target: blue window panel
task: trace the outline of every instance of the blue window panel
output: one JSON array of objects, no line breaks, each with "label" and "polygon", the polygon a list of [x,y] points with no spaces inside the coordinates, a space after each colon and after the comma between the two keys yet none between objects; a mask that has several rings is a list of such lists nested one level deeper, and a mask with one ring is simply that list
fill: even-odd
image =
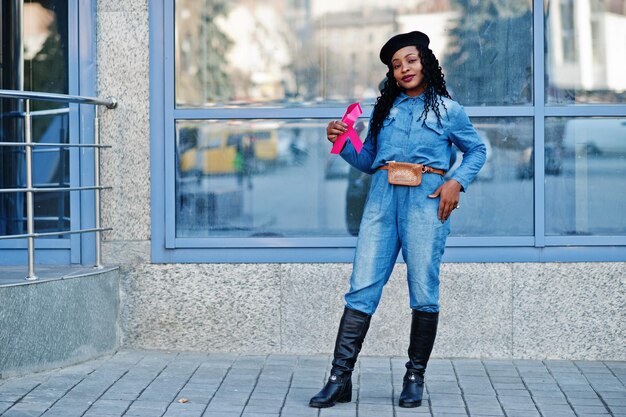
[{"label": "blue window panel", "polygon": [[545,220],[546,236],[624,236],[626,232],[626,180],[626,118],[588,117],[551,117],[546,119],[546,138],[544,150],[545,192]]}]

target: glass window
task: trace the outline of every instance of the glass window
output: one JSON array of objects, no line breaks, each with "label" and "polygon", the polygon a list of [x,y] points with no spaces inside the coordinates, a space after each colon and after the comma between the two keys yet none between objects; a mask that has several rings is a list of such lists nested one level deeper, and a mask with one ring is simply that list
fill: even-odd
[{"label": "glass window", "polygon": [[346,235],[346,210],[349,167],[339,156],[329,154],[330,148],[324,138],[327,120],[208,120],[204,121],[178,121],[177,130],[176,237],[252,237],[257,236],[310,237]]},{"label": "glass window", "polygon": [[546,119],[546,144],[545,155],[546,163],[545,198],[546,206],[545,213],[546,235],[624,235],[626,231],[626,194],[623,181],[626,176],[626,118],[575,117],[577,118],[555,117]]},{"label": "glass window", "polygon": [[176,104],[180,107],[208,107],[218,105],[253,105],[310,106],[358,100],[365,104],[372,104],[387,70],[377,57],[381,47],[392,34],[418,29],[430,35],[431,46],[445,71],[452,95],[465,105],[528,105],[532,103],[532,18],[530,2],[462,2],[442,1],[430,3],[419,0],[369,0],[338,2],[319,1],[261,1],[175,0],[175,72]]},{"label": "glass window", "polygon": [[[247,249],[226,258],[245,261],[265,258],[265,253],[279,253],[276,259],[290,259],[306,247],[312,261],[330,261],[350,257],[372,177],[349,167],[340,157],[331,154],[323,131],[329,118],[342,113],[348,103],[360,102],[364,111],[361,129],[365,129],[387,69],[378,59],[379,49],[392,34],[414,30],[426,32],[444,73],[449,93],[466,109],[488,150],[487,162],[454,212],[451,235],[458,258],[465,260],[490,247],[524,248],[523,252],[495,249],[497,259],[537,260],[567,252],[566,246],[620,245],[626,237],[626,217],[617,210],[626,202],[620,187],[626,165],[621,147],[607,147],[606,142],[626,142],[618,128],[624,121],[622,110],[626,99],[626,79],[619,71],[626,66],[626,0],[441,1],[405,0],[285,1],[172,0],[174,7],[164,5],[165,17],[175,25],[174,43],[165,42],[154,50],[166,60],[173,58],[175,66],[163,66],[164,95],[151,99],[165,105],[165,133],[155,124],[155,139],[164,146],[157,155],[177,177],[166,179],[165,196],[156,195],[155,204],[164,206],[165,218],[155,219],[166,228],[156,239],[164,238],[165,248],[156,258],[170,261],[170,251],[182,261],[204,259],[203,246],[209,258],[223,259],[224,248],[236,246]],[[545,99],[537,103],[534,94],[537,84],[544,86]],[[536,46],[545,47],[544,59],[532,55]],[[563,106],[578,103],[610,104],[606,106]],[[595,259],[598,252],[588,250],[581,257]],[[576,235],[594,235],[600,238],[562,238]],[[591,134],[607,131],[601,142]],[[538,205],[534,196],[544,194],[543,205]],[[257,239],[253,237],[282,237],[286,239]],[[457,151],[456,167],[463,157]],[[156,22],[151,30],[162,30]],[[338,246],[347,252],[337,255]]]},{"label": "glass window", "polygon": [[623,69],[626,65],[626,0],[613,0],[609,1],[595,0],[576,1],[572,0],[548,0],[546,4],[546,100],[548,104],[600,103],[624,103],[626,99],[626,79],[623,75]]},{"label": "glass window", "polygon": [[[533,194],[533,124],[531,118],[508,117],[506,118],[472,118],[472,122],[487,148],[487,159],[485,164],[468,191],[461,194],[460,209],[453,212],[451,236],[530,236],[534,235]],[[461,162],[462,158],[460,153],[451,171]]]},{"label": "glass window", "polygon": [[450,20],[449,35],[437,34],[446,40],[442,62],[449,90],[454,98],[465,105],[531,105],[533,100],[532,93],[532,57],[533,43],[531,2],[519,1],[484,1],[468,2],[462,1],[454,9],[455,17]]},{"label": "glass window", "polygon": [[[0,88],[8,89],[68,94],[68,2],[64,0],[24,1],[20,22],[17,2],[2,1],[3,9],[0,15],[2,26],[2,53],[0,69]],[[61,103],[32,101],[30,108],[32,112],[32,141],[38,143],[69,143],[69,105]],[[35,148],[33,152],[33,183],[35,187],[66,187],[69,183],[69,153],[67,149],[55,149]],[[69,216],[70,198],[69,192],[36,193],[34,200],[35,218],[35,232],[70,230]],[[26,232],[25,212],[25,193],[0,193],[0,208],[4,215],[0,219],[0,234],[19,234]],[[23,188],[26,184],[23,147],[0,147],[0,183],[3,188]],[[0,142],[23,142],[23,101],[6,99],[0,101]],[[69,235],[55,238],[69,239]]]},{"label": "glass window", "polygon": [[[205,121],[178,121],[177,128],[176,237],[243,237],[266,236],[299,237],[348,236],[357,234],[371,177],[352,168],[340,157],[329,153],[330,147],[324,136],[326,120],[209,120]],[[487,163],[471,187],[471,192],[461,196],[463,209],[455,212],[453,234],[459,236],[529,236],[533,234],[533,211],[532,118],[477,118],[473,121],[488,150]],[[363,138],[367,125],[362,121],[356,124]],[[453,169],[463,160],[460,151]]]}]

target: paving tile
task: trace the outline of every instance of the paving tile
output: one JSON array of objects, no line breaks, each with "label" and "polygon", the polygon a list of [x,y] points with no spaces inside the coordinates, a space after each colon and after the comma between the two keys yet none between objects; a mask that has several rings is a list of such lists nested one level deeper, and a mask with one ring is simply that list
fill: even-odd
[{"label": "paving tile", "polygon": [[130,401],[110,400],[98,400],[88,409],[88,413],[103,413],[109,412],[113,414],[117,414],[121,415],[130,407],[131,403]]},{"label": "paving tile", "polygon": [[595,398],[590,398],[571,396],[567,398],[567,400],[570,404],[578,406],[602,406],[603,402],[596,396]]},{"label": "paving tile", "polygon": [[608,414],[608,410],[603,406],[594,406],[576,405],[572,405],[572,406],[577,414],[588,415],[604,414]]},{"label": "paving tile", "polygon": [[429,397],[430,401],[433,405],[433,406],[438,405],[446,404],[452,406],[456,406],[460,407],[464,405],[463,397],[460,395],[449,394],[431,393]]},{"label": "paving tile", "polygon": [[206,411],[203,415],[202,417],[241,417],[241,413],[218,412],[213,411]]},{"label": "paving tile", "polygon": [[564,396],[559,397],[555,396],[544,396],[546,397],[538,396],[532,396],[533,400],[536,405],[565,405],[569,404],[567,400]]},{"label": "paving tile", "polygon": [[298,404],[285,404],[281,411],[282,415],[286,417],[317,417],[319,412],[318,409],[313,408],[308,406],[308,399],[306,404],[302,403]]},{"label": "paving tile", "polygon": [[526,410],[506,410],[506,416],[509,417],[541,417],[538,411]]},{"label": "paving tile", "polygon": [[369,417],[392,416],[393,414],[393,407],[391,403],[387,404],[367,404],[359,403],[357,407],[359,417]]},{"label": "paving tile", "polygon": [[[54,410],[49,410],[40,416],[43,417],[71,417],[72,415],[73,414],[68,414],[68,410],[62,409],[58,409]],[[76,414],[76,416],[80,416],[82,414]],[[7,415],[3,415],[3,417],[5,416]]]},{"label": "paving tile", "polygon": [[609,404],[608,408],[611,413],[616,414],[626,414],[626,406],[610,406]]},{"label": "paving tile", "polygon": [[504,417],[504,414],[487,414],[477,413],[473,413],[472,415],[471,413],[471,417],[489,417],[500,416]]},{"label": "paving tile", "polygon": [[457,407],[446,405],[438,405],[434,404],[431,408],[433,414],[467,414],[466,409],[467,408],[463,406],[461,407]]},{"label": "paving tile", "polygon": [[16,404],[15,404],[7,411],[6,411],[4,415],[11,415],[15,414],[16,415],[21,413],[41,415],[50,407],[50,403],[27,403],[21,402]]},{"label": "paving tile", "polygon": [[232,413],[236,413],[241,414],[246,404],[236,404],[229,402],[212,402],[207,406],[205,413],[209,412]]},{"label": "paving tile", "polygon": [[600,396],[604,399],[619,399],[626,400],[626,390],[622,388],[620,390],[620,387],[616,387],[616,389],[614,390],[601,391],[597,391]]},{"label": "paving tile", "polygon": [[461,394],[460,388],[456,382],[448,383],[447,382],[441,383],[433,381],[427,383],[427,385],[429,392],[447,393],[452,394],[456,393]]},{"label": "paving tile", "polygon": [[[356,403],[351,403],[347,404],[338,404],[330,408],[320,409],[319,412],[319,417],[354,417],[357,412],[357,408]],[[385,415],[393,415],[391,414],[382,414]]]},{"label": "paving tile", "polygon": [[532,400],[528,400],[524,401],[518,398],[499,398],[500,403],[505,410],[536,410],[536,406]]},{"label": "paving tile", "polygon": [[603,397],[603,400],[605,404],[616,406],[626,406],[626,396],[621,396],[623,397]]},{"label": "paving tile", "polygon": [[165,402],[149,401],[135,401],[132,402],[125,415],[143,415],[147,413],[151,413],[153,415],[162,415],[167,409],[170,404]]},{"label": "paving tile", "polygon": [[474,417],[478,415],[483,416],[496,416],[500,417],[505,415],[503,410],[499,407],[475,407],[467,406],[471,416]]},{"label": "paving tile", "polygon": [[6,410],[11,407],[14,403],[13,401],[0,401],[0,413],[4,412]]},{"label": "paving tile", "polygon": [[88,411],[84,413],[81,417],[120,417],[123,415],[125,415],[124,412],[115,412],[112,410],[106,410],[96,411],[88,410]]},{"label": "paving tile", "polygon": [[411,411],[415,413],[420,414],[420,417],[424,417],[423,414],[430,416],[431,414],[431,405],[429,400],[423,399],[421,405],[417,407],[412,408],[408,408],[400,407],[398,399],[393,402],[393,407],[396,412],[405,412]]},{"label": "paving tile", "polygon": [[178,403],[174,402],[168,407],[166,412],[162,417],[201,417],[205,411],[206,405],[202,404],[182,403]]},{"label": "paving tile", "polygon": [[465,395],[464,397],[466,404],[468,408],[477,408],[481,409],[484,408],[488,408],[501,409],[500,404],[496,397],[474,396]]},{"label": "paving tile", "polygon": [[[49,417],[78,417],[82,416],[86,409],[71,407],[54,407],[45,412],[42,416]],[[5,414],[3,417],[7,416]]]}]

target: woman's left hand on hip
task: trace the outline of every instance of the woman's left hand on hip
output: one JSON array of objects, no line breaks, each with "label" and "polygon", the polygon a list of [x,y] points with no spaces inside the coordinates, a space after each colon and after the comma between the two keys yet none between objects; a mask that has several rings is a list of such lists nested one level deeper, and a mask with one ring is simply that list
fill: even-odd
[{"label": "woman's left hand on hip", "polygon": [[440,201],[438,211],[438,218],[443,223],[448,219],[454,209],[459,208],[459,202],[461,186],[456,180],[450,179],[443,184],[433,193],[428,196],[430,198],[435,198],[439,197]]}]

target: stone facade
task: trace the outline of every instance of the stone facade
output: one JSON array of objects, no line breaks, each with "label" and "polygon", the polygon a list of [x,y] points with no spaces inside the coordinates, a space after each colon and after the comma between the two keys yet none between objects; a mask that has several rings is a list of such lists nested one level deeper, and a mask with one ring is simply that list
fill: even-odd
[{"label": "stone facade", "polygon": [[[351,268],[350,264],[167,264],[153,265],[146,262],[122,267],[121,300],[122,346],[131,348],[215,351],[247,353],[328,353],[332,350]],[[624,263],[494,264],[442,264],[441,304],[442,308],[439,335],[433,353],[433,357],[626,360],[626,349],[621,341],[626,340],[624,298],[614,296],[625,292]],[[386,288],[363,349],[363,354],[402,356],[407,349],[410,315],[404,265],[398,264]]]}]

